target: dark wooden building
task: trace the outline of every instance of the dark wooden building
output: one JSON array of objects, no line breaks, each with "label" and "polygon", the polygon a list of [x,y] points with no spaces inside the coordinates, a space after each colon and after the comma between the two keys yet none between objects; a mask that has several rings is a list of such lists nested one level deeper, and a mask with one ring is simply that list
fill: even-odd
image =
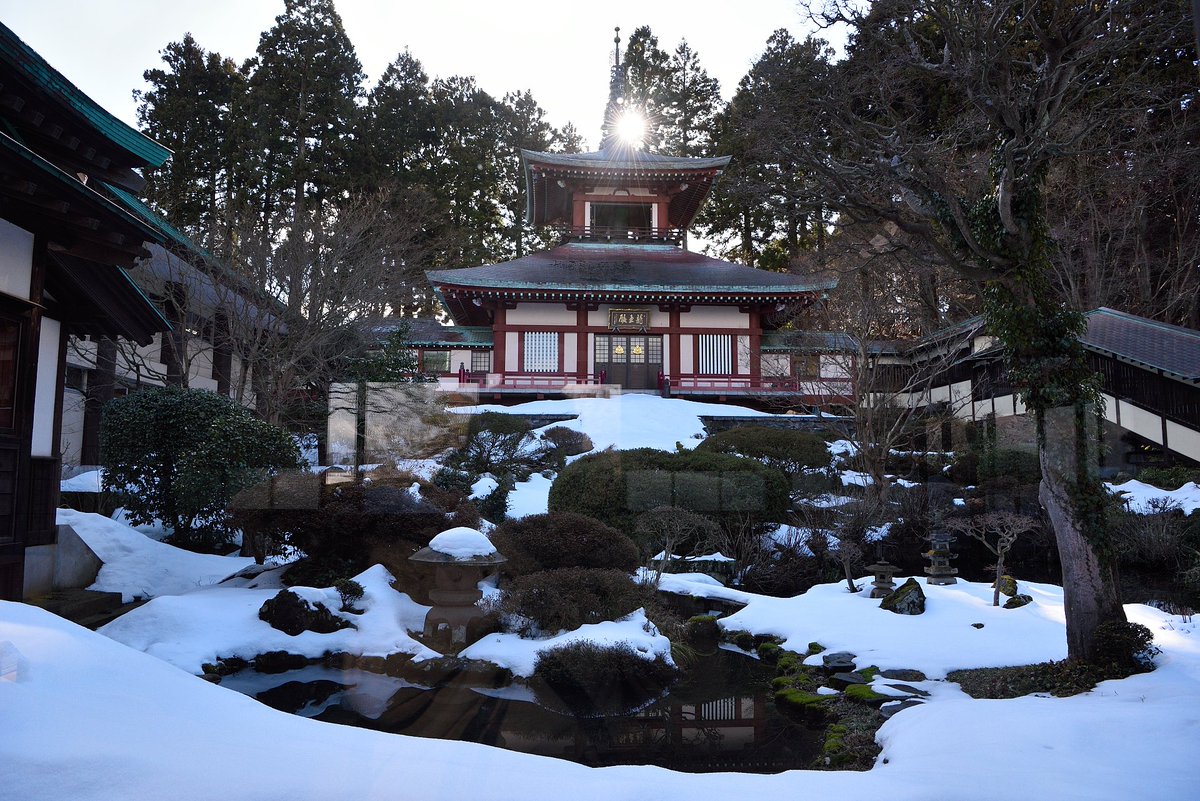
[{"label": "dark wooden building", "polygon": [[145,242],[163,242],[163,233],[118,202],[114,190],[138,194],[145,186],[139,170],[164,164],[170,152],[112,116],[71,84],[5,26],[0,24],[0,227],[0,599],[22,598],[28,550],[54,547],[60,474],[61,410],[68,336],[122,337],[144,343],[171,327],[124,271],[146,254]]}]

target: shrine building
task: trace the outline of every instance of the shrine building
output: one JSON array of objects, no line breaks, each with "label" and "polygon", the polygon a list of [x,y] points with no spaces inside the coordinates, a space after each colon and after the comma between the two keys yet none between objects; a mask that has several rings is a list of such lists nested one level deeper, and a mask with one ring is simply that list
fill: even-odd
[{"label": "shrine building", "polygon": [[[488,399],[562,396],[610,387],[713,398],[786,393],[799,402],[819,402],[836,376],[813,376],[807,386],[795,370],[779,329],[836,284],[832,279],[767,271],[686,250],[685,233],[731,158],[696,158],[651,154],[610,134],[595,153],[522,152],[527,194],[526,221],[558,234],[558,246],[498,264],[427,272],[434,293],[454,325],[417,321],[408,337],[426,372],[436,375],[446,391],[467,390]],[[622,68],[614,67],[614,95],[619,95]]]}]

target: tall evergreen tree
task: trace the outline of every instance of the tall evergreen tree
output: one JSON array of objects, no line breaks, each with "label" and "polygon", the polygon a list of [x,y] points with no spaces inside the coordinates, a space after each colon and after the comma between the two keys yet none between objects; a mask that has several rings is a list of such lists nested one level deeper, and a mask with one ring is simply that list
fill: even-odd
[{"label": "tall evergreen tree", "polygon": [[643,148],[651,152],[658,152],[663,144],[662,127],[666,119],[667,87],[669,76],[670,55],[658,46],[658,37],[653,34],[649,26],[639,26],[629,39],[623,59],[624,109],[641,114],[645,120],[645,133],[643,139]]},{"label": "tall evergreen tree", "polygon": [[722,106],[718,81],[710,76],[701,64],[697,54],[684,39],[675,49],[667,66],[666,82],[663,92],[664,106],[661,113],[662,151],[666,154],[691,157],[708,155],[712,144],[712,135],[715,119]]},{"label": "tall evergreen tree", "polygon": [[[250,73],[245,101],[238,110],[239,140],[247,173],[243,189],[245,203],[256,213],[260,237],[273,243],[284,230],[293,247],[301,247],[309,231],[321,225],[331,203],[347,188],[355,167],[354,135],[359,121],[364,73],[332,0],[285,0],[285,12],[276,18],[274,26],[261,36],[255,58],[245,66]],[[289,305],[298,310],[304,305],[304,277],[292,276],[288,288]]]},{"label": "tall evergreen tree", "polygon": [[150,69],[142,74],[152,89],[134,94],[139,101],[138,119],[144,133],[173,150],[172,159],[160,169],[147,171],[147,199],[167,219],[200,244],[221,255],[228,254],[229,201],[233,178],[229,165],[233,157],[231,109],[246,88],[244,78],[231,60],[201,48],[189,32],[178,42],[171,42],[159,52],[166,67]]}]

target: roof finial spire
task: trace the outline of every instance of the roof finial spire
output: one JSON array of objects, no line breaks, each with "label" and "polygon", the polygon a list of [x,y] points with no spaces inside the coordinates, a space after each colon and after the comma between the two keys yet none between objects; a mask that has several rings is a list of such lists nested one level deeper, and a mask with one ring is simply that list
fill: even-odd
[{"label": "roof finial spire", "polygon": [[620,117],[625,98],[625,69],[621,59],[620,46],[620,26],[614,28],[614,61],[610,73],[610,91],[605,111],[600,149],[607,150],[617,143],[616,127],[617,121]]}]

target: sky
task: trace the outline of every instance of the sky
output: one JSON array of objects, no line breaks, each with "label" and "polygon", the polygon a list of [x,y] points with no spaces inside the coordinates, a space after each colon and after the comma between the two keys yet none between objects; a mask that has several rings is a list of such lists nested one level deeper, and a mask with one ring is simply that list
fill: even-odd
[{"label": "sky", "polygon": [[[337,6],[371,86],[394,58],[407,47],[431,76],[474,75],[482,88],[497,97],[511,90],[530,89],[556,127],[572,121],[592,148],[597,147],[612,54],[614,27],[620,26],[623,40],[639,25],[649,25],[668,52],[686,38],[728,99],[775,29],[787,28],[799,39],[809,30],[797,0],[610,0],[596,5],[550,0],[441,0],[432,4],[401,0],[338,0]],[[119,118],[136,126],[134,90],[145,88],[141,73],[160,64],[160,48],[190,32],[201,46],[241,62],[254,54],[259,36],[285,8],[283,0],[0,0],[0,19],[77,86]]]}]

